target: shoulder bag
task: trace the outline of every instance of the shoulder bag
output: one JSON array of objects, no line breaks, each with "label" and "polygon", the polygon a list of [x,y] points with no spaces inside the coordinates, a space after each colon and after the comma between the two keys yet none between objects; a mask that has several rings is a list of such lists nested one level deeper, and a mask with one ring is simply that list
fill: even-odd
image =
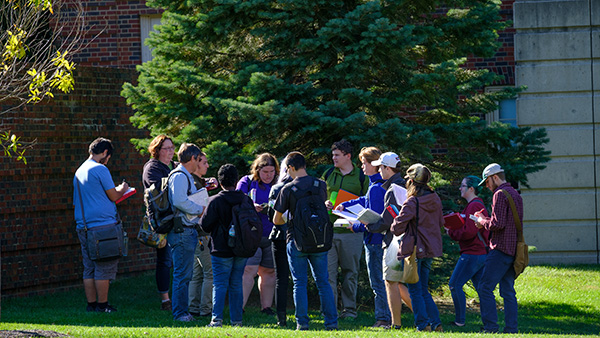
[{"label": "shoulder bag", "polygon": [[117,223],[89,228],[88,229],[85,219],[83,201],[81,195],[79,180],[77,180],[77,185],[80,202],[82,210],[82,217],[86,234],[86,240],[88,255],[92,261],[106,261],[116,259],[127,255],[127,233],[123,231],[122,223],[117,213]]},{"label": "shoulder bag", "polygon": [[[412,251],[409,256],[403,256],[400,250],[398,253],[398,259],[404,259],[404,264],[402,280],[401,281],[408,284],[416,284],[419,280],[418,269],[418,265],[416,257],[417,249],[418,224],[419,222],[419,200],[415,197],[417,207],[416,220],[414,228],[414,234],[410,234],[406,233],[404,238],[412,237]],[[401,247],[402,249],[402,242]]]},{"label": "shoulder bag", "polygon": [[528,245],[524,242],[523,230],[521,222],[516,209],[516,206],[512,197],[506,190],[501,189],[501,190],[507,198],[509,202],[512,212],[517,232],[517,242],[515,254],[515,258],[513,266],[515,273],[515,279],[521,274],[528,265],[529,260],[528,253]]}]

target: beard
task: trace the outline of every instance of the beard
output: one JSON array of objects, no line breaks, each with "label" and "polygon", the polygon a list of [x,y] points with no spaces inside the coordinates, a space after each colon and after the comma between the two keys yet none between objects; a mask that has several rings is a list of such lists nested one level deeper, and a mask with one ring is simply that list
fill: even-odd
[{"label": "beard", "polygon": [[111,155],[108,155],[104,157],[100,159],[99,159],[98,163],[105,165],[106,165],[110,156]]}]

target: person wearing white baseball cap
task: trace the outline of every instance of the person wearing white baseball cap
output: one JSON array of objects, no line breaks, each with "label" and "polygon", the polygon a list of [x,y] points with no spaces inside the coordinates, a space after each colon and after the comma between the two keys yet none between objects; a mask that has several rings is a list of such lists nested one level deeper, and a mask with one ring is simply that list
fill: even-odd
[{"label": "person wearing white baseball cap", "polygon": [[492,176],[496,175],[500,173],[504,173],[504,171],[499,164],[495,163],[493,163],[486,166],[486,167],[483,171],[482,175],[482,179],[480,183],[479,182],[479,186],[486,184],[487,179]]},{"label": "person wearing white baseball cap", "polygon": [[[386,209],[391,206],[399,209],[401,206],[401,201],[396,201],[394,190],[394,185],[404,188],[406,182],[403,177],[402,169],[400,168],[401,162],[399,156],[395,153],[391,152],[387,152],[380,155],[379,159],[371,162],[371,166],[379,166],[379,171],[383,179],[387,180],[380,186],[386,190],[384,197],[384,211],[382,214],[382,220],[375,223],[367,224],[366,227],[369,232],[384,234],[383,243],[384,257],[393,238],[392,234],[389,230],[394,218]],[[402,272],[394,269],[386,265],[384,260],[383,269],[383,277],[385,284],[388,305],[390,309],[392,322],[391,327],[397,329],[401,328],[401,319],[402,301],[412,310],[412,303],[406,286],[401,282],[402,278]]]},{"label": "person wearing white baseball cap", "polygon": [[479,220],[474,224],[479,228],[484,228],[490,232],[490,249],[485,262],[482,276],[477,289],[480,300],[480,308],[484,332],[494,333],[499,331],[498,320],[494,290],[499,283],[500,293],[504,300],[505,326],[503,333],[518,333],[518,304],[514,287],[515,273],[513,266],[517,240],[517,231],[508,196],[513,200],[521,223],[523,219],[523,203],[520,195],[506,180],[504,171],[498,163],[492,163],[485,168],[482,175],[483,179],[480,185],[484,182],[487,188],[493,192],[492,210],[491,217],[486,217],[481,211],[473,214]]},{"label": "person wearing white baseball cap", "polygon": [[371,162],[372,167],[373,166],[380,166],[382,165],[393,168],[396,168],[397,164],[401,162],[398,155],[392,152],[387,152],[380,155],[379,159]]}]

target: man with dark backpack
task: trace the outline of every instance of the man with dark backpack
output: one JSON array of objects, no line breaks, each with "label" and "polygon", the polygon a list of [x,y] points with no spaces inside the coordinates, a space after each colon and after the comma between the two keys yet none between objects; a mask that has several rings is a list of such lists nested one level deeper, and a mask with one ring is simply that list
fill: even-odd
[{"label": "man with dark backpack", "polygon": [[328,218],[324,204],[326,197],[326,186],[324,182],[308,175],[306,171],[306,162],[304,156],[298,152],[291,152],[286,159],[288,173],[294,180],[288,183],[281,189],[274,206],[275,213],[272,220],[275,225],[281,225],[286,223],[284,216],[287,210],[289,217],[287,235],[287,253],[294,284],[294,291],[295,315],[297,323],[297,330],[308,330],[309,325],[307,285],[308,281],[308,264],[310,264],[319,293],[326,330],[337,330],[337,312],[333,297],[333,293],[328,281],[327,263],[327,250],[331,249],[332,233],[332,225]]},{"label": "man with dark backpack", "polygon": [[225,164],[218,170],[218,182],[223,190],[216,195],[210,198],[206,212],[200,220],[200,226],[203,231],[211,234],[209,246],[211,250],[211,259],[213,274],[213,300],[212,319],[208,327],[222,327],[225,296],[229,293],[229,299],[230,321],[233,326],[242,326],[243,295],[242,278],[247,259],[255,254],[262,235],[262,224],[251,200],[247,195],[240,191],[234,190],[238,179],[238,172],[235,166],[231,164]]}]

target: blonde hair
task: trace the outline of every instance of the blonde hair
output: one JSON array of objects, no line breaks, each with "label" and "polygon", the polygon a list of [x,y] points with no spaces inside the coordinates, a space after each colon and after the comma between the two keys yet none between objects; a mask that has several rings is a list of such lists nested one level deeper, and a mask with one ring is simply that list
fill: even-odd
[{"label": "blonde hair", "polygon": [[[275,169],[275,173],[279,172],[279,165],[277,160],[275,156],[269,153],[258,154],[251,166],[251,171],[252,179],[256,181],[260,181],[259,171],[263,168],[267,166],[273,166]],[[275,182],[262,182],[268,184]],[[275,177],[273,181],[276,181]]]},{"label": "blonde hair", "polygon": [[360,152],[359,155],[359,159],[362,161],[363,158],[369,162],[369,163],[375,161],[379,159],[382,153],[378,148],[374,147],[363,147]]}]

